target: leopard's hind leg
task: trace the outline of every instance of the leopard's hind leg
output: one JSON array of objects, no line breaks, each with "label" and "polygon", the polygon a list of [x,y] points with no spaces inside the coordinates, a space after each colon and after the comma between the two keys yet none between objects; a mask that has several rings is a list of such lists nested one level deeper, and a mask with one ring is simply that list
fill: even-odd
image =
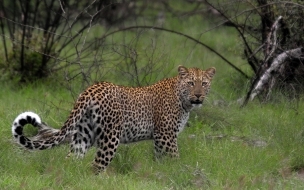
[{"label": "leopard's hind leg", "polygon": [[76,126],[74,133],[72,137],[70,148],[70,150],[67,156],[65,157],[67,158],[71,156],[71,154],[76,154],[77,158],[83,158],[86,153],[91,146],[93,146],[95,139],[95,135],[94,135],[92,122],[90,122],[90,117],[87,115],[85,115],[84,118],[82,118]]},{"label": "leopard's hind leg", "polygon": [[[99,124],[94,130],[96,129],[96,134],[97,150],[95,158],[93,162],[93,168],[96,174],[100,172],[105,170],[107,166],[111,163],[112,159],[113,159],[117,149],[120,142],[120,139],[122,127],[122,116],[120,112],[114,112],[113,117],[104,118],[101,122],[103,124]],[[106,121],[112,121],[108,123]]]}]

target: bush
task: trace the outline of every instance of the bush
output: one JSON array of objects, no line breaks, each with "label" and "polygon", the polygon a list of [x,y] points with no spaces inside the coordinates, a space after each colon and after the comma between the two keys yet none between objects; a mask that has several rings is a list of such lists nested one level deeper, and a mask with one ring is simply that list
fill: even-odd
[{"label": "bush", "polygon": [[[17,43],[13,44],[11,50],[8,51],[7,59],[0,61],[0,68],[2,72],[1,80],[12,80],[20,82],[32,82],[38,79],[45,78],[50,74],[45,60],[46,56],[41,53],[44,46],[43,43],[43,39],[40,35],[36,34],[31,37],[26,38],[27,44],[26,46],[22,45],[23,44]],[[22,34],[16,36],[16,40],[21,42]]]}]

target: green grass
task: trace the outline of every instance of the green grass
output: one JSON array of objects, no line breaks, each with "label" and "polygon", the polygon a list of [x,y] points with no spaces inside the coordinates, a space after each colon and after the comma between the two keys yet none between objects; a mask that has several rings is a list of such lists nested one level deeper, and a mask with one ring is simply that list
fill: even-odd
[{"label": "green grass", "polygon": [[[152,141],[141,142],[128,145],[121,145],[113,161],[105,173],[95,176],[92,171],[91,165],[96,149],[92,148],[83,160],[74,158],[64,159],[70,147],[65,145],[49,150],[32,152],[22,149],[12,141],[11,130],[10,126],[15,117],[20,113],[27,110],[32,110],[40,114],[44,122],[58,128],[65,121],[73,102],[68,91],[63,89],[56,89],[46,84],[37,84],[20,89],[13,89],[8,85],[4,85],[0,92],[0,104],[2,108],[0,112],[0,136],[1,151],[0,158],[0,189],[123,189],[259,189],[302,189],[304,185],[303,178],[297,173],[304,165],[303,129],[301,115],[303,115],[303,101],[290,103],[282,98],[279,103],[260,104],[258,101],[250,103],[246,108],[240,108],[236,101],[225,97],[226,101],[219,104],[217,102],[220,92],[212,90],[210,95],[203,108],[192,113],[188,127],[180,134],[179,139],[180,159],[174,159],[166,158],[161,161],[153,161],[153,146]],[[29,126],[25,131],[29,131]]]}]

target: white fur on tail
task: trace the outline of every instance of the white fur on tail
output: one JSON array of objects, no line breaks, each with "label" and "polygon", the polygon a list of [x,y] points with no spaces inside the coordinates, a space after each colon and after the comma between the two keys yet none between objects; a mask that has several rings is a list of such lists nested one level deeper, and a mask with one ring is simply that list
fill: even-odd
[{"label": "white fur on tail", "polygon": [[[24,112],[17,116],[13,123],[12,128],[12,133],[15,138],[17,136],[21,134],[17,134],[16,129],[20,127],[23,127],[23,123],[19,121],[25,120],[28,121],[28,118],[31,118],[31,121],[35,121],[35,123],[32,123],[34,126],[38,124],[41,124],[41,119],[36,113],[30,112]],[[28,124],[27,122],[26,124]]]}]

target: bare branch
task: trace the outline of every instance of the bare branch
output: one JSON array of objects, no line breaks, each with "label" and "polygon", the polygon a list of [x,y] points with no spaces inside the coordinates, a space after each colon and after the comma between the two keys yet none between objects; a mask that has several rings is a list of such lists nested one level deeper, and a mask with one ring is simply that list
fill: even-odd
[{"label": "bare branch", "polygon": [[[266,53],[264,63],[266,63],[272,55],[277,47],[277,37],[276,32],[277,34],[278,27],[280,20],[284,17],[280,16],[279,16],[272,26],[271,29],[270,33],[268,34],[266,42],[265,41],[266,45],[265,51]],[[271,42],[271,38],[272,36],[272,40]]]},{"label": "bare branch", "polygon": [[255,64],[259,63],[258,62],[257,58],[254,55],[252,50],[249,45],[245,36],[244,32],[240,30],[239,26],[228,17],[224,12],[217,8],[211,3],[206,0],[204,1],[211,7],[219,12],[221,16],[223,16],[227,21],[229,23],[236,29],[242,39],[244,44],[246,48],[246,51],[249,51],[249,53],[254,61],[255,65],[251,60],[249,63],[251,67],[256,73],[257,69]]},{"label": "bare branch", "polygon": [[278,55],[273,61],[271,65],[262,76],[258,82],[255,87],[252,91],[250,95],[250,100],[252,100],[264,89],[266,84],[270,84],[270,81],[275,75],[278,71],[280,67],[284,64],[287,59],[294,58],[302,58],[304,50],[301,46],[301,48],[298,48],[286,51]]}]

